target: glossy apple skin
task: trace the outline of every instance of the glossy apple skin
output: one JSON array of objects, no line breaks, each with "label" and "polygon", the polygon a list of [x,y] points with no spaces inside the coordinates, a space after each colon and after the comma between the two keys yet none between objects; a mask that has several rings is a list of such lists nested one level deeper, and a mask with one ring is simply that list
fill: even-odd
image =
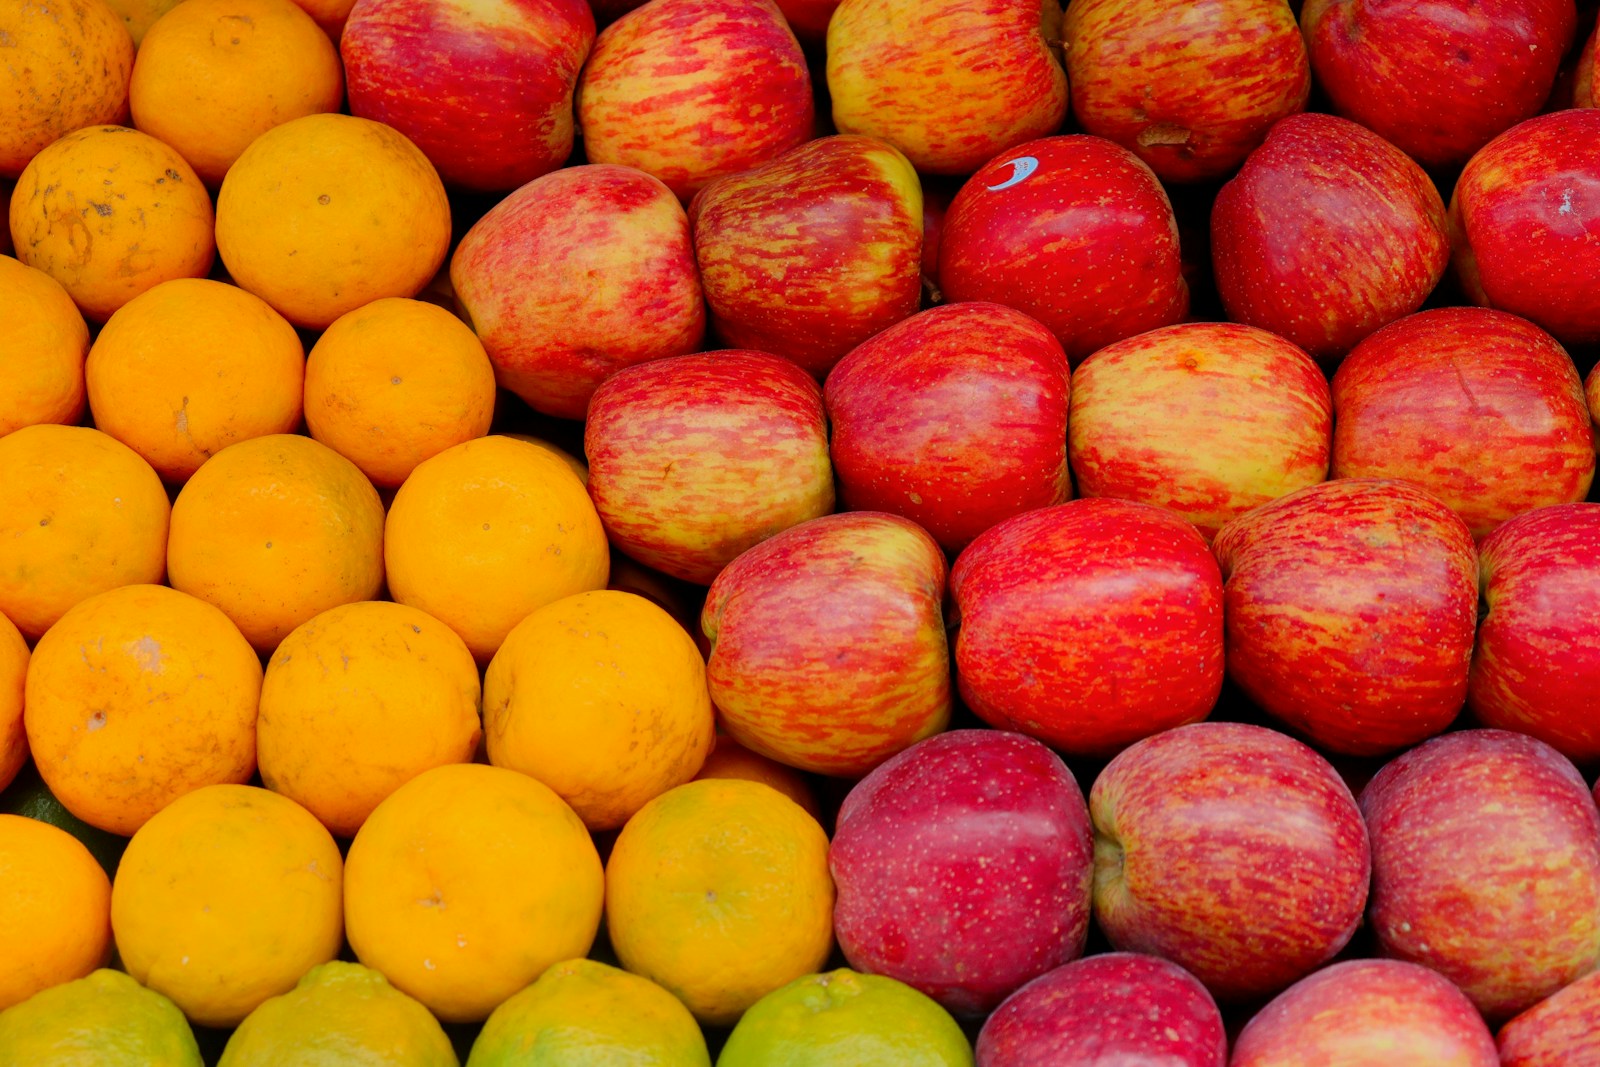
[{"label": "glossy apple skin", "polygon": [[773,0],[654,0],[625,14],[598,35],[579,84],[577,116],[589,162],[631,165],[661,178],[685,203],[710,180],[764,163],[812,137],[815,117],[810,78],[800,45]]},{"label": "glossy apple skin", "polygon": [[976,1043],[976,1067],[1149,1067],[1227,1067],[1227,1042],[1220,1011],[1202,984],[1176,964],[1152,956],[1113,952],[1071,962],[1025,985],[1005,1001],[984,1024]]},{"label": "glossy apple skin", "polygon": [[1420,308],[1445,273],[1451,255],[1444,205],[1431,179],[1416,163],[1372,132],[1336,116],[1302,113],[1281,120],[1217,196],[1211,216],[1211,246],[1216,283],[1229,319],[1273,331],[1322,360],[1341,356],[1375,330]]},{"label": "glossy apple skin", "polygon": [[1080,500],[1024,513],[992,526],[959,555],[951,571],[951,589],[960,625],[955,652],[959,690],[968,707],[993,726],[1029,734],[1070,755],[1109,756],[1143,737],[1205,718],[1216,704],[1223,677],[1222,591],[1219,571],[1195,527],[1164,509],[1139,503],[1102,498]]},{"label": "glossy apple skin", "polygon": [[347,77],[351,113],[392,126],[414,141],[452,187],[483,191],[512,190],[563,165],[571,153],[574,140],[573,99],[579,73],[595,38],[595,20],[586,0],[483,0],[469,5],[440,0],[358,0],[338,42]]},{"label": "glossy apple skin", "polygon": [[1071,392],[1069,363],[1053,334],[1028,316],[995,303],[970,302],[933,307],[879,333],[853,350],[829,375],[823,392],[832,428],[831,450],[841,501],[850,510],[885,510],[916,520],[948,551],[958,552],[986,529],[1018,513],[1066,501],[1071,494],[1066,445]]},{"label": "glossy apple skin", "polygon": [[1106,766],[1091,788],[1090,805],[1096,836],[1094,911],[1099,926],[1116,949],[1158,955],[1187,969],[1221,1002],[1247,1001],[1273,995],[1330,960],[1354,935],[1367,900],[1370,860],[1366,829],[1350,791],[1334,769],[1310,747],[1266,728],[1236,723],[1198,723],[1157,734],[1129,748]]},{"label": "glossy apple skin", "polygon": [[1479,538],[1507,519],[1535,507],[1584,499],[1595,475],[1595,443],[1581,381],[1569,356],[1548,334],[1516,316],[1479,308],[1441,308],[1412,315],[1375,333],[1352,352],[1332,378],[1335,421],[1332,472],[1334,478],[1400,478],[1418,484],[1453,508]]},{"label": "glossy apple skin", "polygon": [[742,551],[789,527],[833,511],[834,493],[820,386],[795,364],[770,354],[734,350],[674,357],[630,367],[612,376],[596,391],[585,427],[584,450],[590,465],[589,489],[612,544],[644,564],[674,577],[704,585]]},{"label": "glossy apple skin", "polygon": [[[1182,273],[1177,226],[1170,201],[1155,175],[1133,154],[1101,138],[1069,134],[1026,143],[994,159],[967,181],[951,204],[940,239],[938,283],[948,301],[990,301],[1019,309],[1054,331],[1073,364],[1107,344],[1181,320],[1188,310],[1189,291]],[[1036,161],[1028,172],[1025,159]]]},{"label": "glossy apple skin", "polygon": [[1404,753],[1386,765],[1361,793],[1361,808],[1370,830],[1373,853],[1371,923],[1383,955],[1427,965],[1457,984],[1490,1022],[1508,1019],[1600,965],[1600,814],[1582,778],[1567,758],[1534,738],[1499,730],[1468,730],[1442,736]]},{"label": "glossy apple skin", "polygon": [[1379,755],[1412,745],[1447,728],[1463,707],[1476,618],[1478,559],[1469,531],[1448,507],[1416,487],[1398,481],[1348,480],[1328,482],[1289,494],[1224,526],[1213,544],[1226,584],[1228,674],[1254,703],[1325,751],[1350,755]]},{"label": "glossy apple skin", "polygon": [[856,512],[819,517],[777,534],[738,556],[710,583],[700,627],[711,643],[707,681],[723,727],[743,747],[804,771],[858,777],[913,743],[945,728],[950,716],[949,655],[941,608],[946,572],[944,555],[926,533],[906,519],[882,513]]},{"label": "glossy apple skin", "polygon": [[1447,980],[1424,967],[1399,961],[1363,959],[1336,963],[1297,982],[1254,1016],[1239,1035],[1230,1067],[1324,1067],[1335,1062],[1343,1067],[1384,1067],[1393,1063],[1433,1067],[1499,1067],[1493,1036],[1469,1000]]},{"label": "glossy apple skin", "polygon": [[1313,360],[1297,346],[1263,330],[1238,324],[1188,323],[1157,329],[1108,346],[1091,355],[1074,371],[1069,453],[1080,495],[1134,500],[1169,508],[1194,524],[1208,540],[1227,522],[1259,505],[1326,479],[1332,438],[1332,405],[1326,379]]},{"label": "glossy apple skin", "polygon": [[1501,1064],[1505,1067],[1584,1067],[1600,1062],[1600,972],[1591,972],[1506,1023],[1496,1036]]},{"label": "glossy apple skin", "polygon": [[467,231],[451,259],[450,278],[458,302],[489,354],[499,382],[539,411],[569,419],[583,419],[594,391],[609,374],[634,363],[696,351],[706,333],[705,307],[686,216],[679,202],[660,181],[630,167],[587,165],[563,169],[533,181],[502,200]]},{"label": "glossy apple skin", "polygon": [[714,181],[695,197],[688,210],[695,251],[716,334],[729,346],[762,350],[789,358],[821,378],[854,346],[917,311],[921,297],[922,200],[919,179],[907,159],[888,144],[870,138],[839,135],[810,141],[761,166]]},{"label": "glossy apple skin", "polygon": [[1391,0],[1305,0],[1300,17],[1313,71],[1337,113],[1372,130],[1424,165],[1443,166],[1461,163],[1498,134],[1539,111],[1554,84],[1561,60],[1573,38],[1577,12],[1573,0],[1434,0],[1428,3],[1396,3]]},{"label": "glossy apple skin", "polygon": [[959,1016],[974,1018],[988,1014],[1019,986],[1081,955],[1088,932],[1093,856],[1092,832],[1082,791],[1067,766],[1043,744],[1012,732],[956,730],[920,741],[878,767],[851,790],[840,810],[828,858],[837,891],[833,923],[840,947],[853,969],[892,977],[922,991]]},{"label": "glossy apple skin", "polygon": [[[996,154],[1059,129],[1068,107],[1068,81],[1050,41],[1058,36],[1061,12],[1055,0],[967,0],[842,0],[828,25],[826,74],[837,130],[876,137],[895,145],[924,174],[969,175]],[[974,42],[982,42],[982,62],[974,61]]]},{"label": "glossy apple skin", "polygon": [[1282,0],[1074,0],[1068,5],[1062,31],[1074,113],[1085,132],[1110,139],[1137,153],[1166,182],[1188,182],[1220,177],[1238,166],[1277,120],[1304,109],[1312,83],[1305,48],[1290,6]]}]

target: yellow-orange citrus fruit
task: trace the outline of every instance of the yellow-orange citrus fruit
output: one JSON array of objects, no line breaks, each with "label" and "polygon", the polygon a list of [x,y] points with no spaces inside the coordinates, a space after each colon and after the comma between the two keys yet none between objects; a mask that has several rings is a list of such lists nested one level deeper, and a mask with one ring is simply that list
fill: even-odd
[{"label": "yellow-orange citrus fruit", "polygon": [[44,424],[27,427],[0,438],[0,573],[0,609],[27,638],[38,638],[72,606],[97,593],[123,585],[160,582],[164,574],[169,507],[167,495],[154,471],[138,455],[108,435],[90,428]]},{"label": "yellow-orange citrus fruit", "polygon": [[124,972],[101,968],[82,978],[51,987],[0,1015],[0,1067],[203,1067],[204,1062],[191,1028],[177,1007],[167,998],[142,986]]},{"label": "yellow-orange citrus fruit", "polygon": [[343,114],[316,114],[285,122],[256,138],[228,171],[217,200],[216,245],[231,275],[240,286],[260,296],[296,325],[322,330],[348,312],[382,297],[413,297],[430,282],[444,260],[451,234],[450,210],[443,184],[425,155],[402,134],[383,124]]},{"label": "yellow-orange citrus fruit", "polygon": [[458,764],[424,772],[394,792],[370,816],[348,850],[345,901],[348,940],[359,959],[448,1022],[478,1021],[556,962],[586,955],[596,934],[602,910],[604,875],[594,844],[577,815],[546,786],[515,772],[479,764]]},{"label": "yellow-orange citrus fruit", "polygon": [[0,306],[7,310],[0,318],[0,438],[21,427],[42,423],[74,424],[81,418],[85,402],[84,361],[90,345],[87,325],[71,298],[55,279],[10,257],[0,256]]},{"label": "yellow-orange citrus fruit", "polygon": [[433,304],[402,298],[383,298],[339,317],[313,346],[305,367],[304,407],[310,435],[354,462],[378,487],[398,487],[420,462],[447,448],[487,434],[493,417],[496,391],[492,366],[480,341],[461,320]]},{"label": "yellow-orange citrus fruit", "polygon": [[68,134],[37,154],[20,176],[10,204],[10,227],[18,258],[57,279],[87,317],[101,323],[132,298],[162,282],[176,278],[206,276],[214,261],[213,210],[208,193],[190,166],[175,150],[149,135],[123,126],[94,126]]},{"label": "yellow-orange citrus fruit", "polygon": [[111,888],[105,873],[85,847],[68,833],[46,823],[14,815],[0,815],[0,962],[0,1012],[49,987],[84,977],[107,961],[111,937],[109,916]]},{"label": "yellow-orange citrus fruit", "polygon": [[747,780],[769,785],[798,804],[814,818],[820,818],[820,811],[814,791],[802,772],[743,747],[727,734],[718,734],[712,751],[695,776],[697,780],[710,778]]},{"label": "yellow-orange citrus fruit", "polygon": [[293,431],[300,423],[305,354],[296,331],[262,300],[234,286],[206,279],[178,279],[157,286],[133,299],[110,318],[90,350],[86,366],[88,400],[96,425],[140,454],[167,483],[185,482],[210,456],[238,440]]},{"label": "yellow-orange citrus fruit", "polygon": [[373,601],[340,606],[320,614],[295,629],[275,650],[264,675],[258,726],[258,761],[264,784],[304,806],[337,836],[352,837],[378,804],[405,782],[433,767],[473,760],[481,735],[479,712],[480,684],[476,664],[462,640],[444,624],[406,605]]},{"label": "yellow-orange citrus fruit", "polygon": [[187,0],[157,21],[140,45],[132,75],[129,100],[134,125],[178,150],[205,182],[215,188],[250,143],[268,130],[305,115],[338,111],[343,99],[343,73],[339,57],[328,37],[304,11],[289,0]]},{"label": "yellow-orange citrus fruit", "polygon": [[136,48],[153,25],[163,16],[184,0],[106,0],[109,7],[120,16],[131,34]]},{"label": "yellow-orange citrus fruit", "polygon": [[13,780],[29,756],[24,719],[24,701],[27,667],[30,656],[28,646],[18,630],[4,615],[0,615],[0,791],[4,790]]},{"label": "yellow-orange citrus fruit", "polygon": [[243,441],[221,450],[195,472],[174,501],[168,549],[169,584],[221,608],[256,648],[268,653],[295,627],[333,606],[376,598],[383,583],[383,506],[370,482],[346,459],[310,438],[279,433]]}]

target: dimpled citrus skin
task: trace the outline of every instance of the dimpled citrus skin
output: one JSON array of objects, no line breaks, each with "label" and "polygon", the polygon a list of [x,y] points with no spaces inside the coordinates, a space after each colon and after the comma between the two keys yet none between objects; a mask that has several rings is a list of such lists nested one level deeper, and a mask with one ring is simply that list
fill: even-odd
[{"label": "dimpled citrus skin", "polygon": [[46,989],[19,1006],[0,1014],[0,1067],[202,1067],[203,1061],[191,1028],[177,1007],[163,995],[147,989],[123,972],[101,968],[82,978]]},{"label": "dimpled citrus skin", "polygon": [[0,968],[0,1013],[49,987],[84,976],[106,962],[110,945],[109,905],[111,888],[104,871],[82,844],[62,829],[29,818],[0,814],[0,945],[4,946],[4,966]]},{"label": "dimpled citrus skin", "polygon": [[18,630],[4,615],[0,615],[0,791],[4,790],[13,780],[29,756],[24,720],[24,696],[26,672],[30,657],[28,646]]},{"label": "dimpled citrus skin", "polygon": [[109,7],[120,16],[130,32],[136,48],[156,21],[184,0],[105,0]]},{"label": "dimpled citrus skin", "polygon": [[7,314],[0,318],[0,438],[22,427],[39,423],[75,424],[82,415],[85,400],[84,361],[89,348],[88,330],[81,313],[57,280],[8,256],[0,256],[0,305],[7,307]]}]

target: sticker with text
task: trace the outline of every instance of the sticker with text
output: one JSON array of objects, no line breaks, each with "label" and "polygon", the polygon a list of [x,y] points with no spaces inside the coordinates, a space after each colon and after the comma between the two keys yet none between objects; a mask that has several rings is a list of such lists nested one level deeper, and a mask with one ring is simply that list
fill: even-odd
[{"label": "sticker with text", "polygon": [[1031,156],[1024,156],[1008,161],[1008,165],[1013,168],[1011,176],[1002,183],[985,187],[990,191],[999,191],[1016,185],[1023,181],[1035,172],[1038,166],[1038,160]]}]

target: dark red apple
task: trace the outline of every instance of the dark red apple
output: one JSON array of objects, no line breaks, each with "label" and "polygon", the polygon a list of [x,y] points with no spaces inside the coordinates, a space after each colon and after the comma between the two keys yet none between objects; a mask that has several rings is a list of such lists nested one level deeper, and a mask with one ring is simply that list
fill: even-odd
[{"label": "dark red apple", "polygon": [[1501,1028],[1497,1040],[1501,1066],[1506,1067],[1593,1067],[1600,1062],[1600,970],[1586,975],[1512,1019]]}]

